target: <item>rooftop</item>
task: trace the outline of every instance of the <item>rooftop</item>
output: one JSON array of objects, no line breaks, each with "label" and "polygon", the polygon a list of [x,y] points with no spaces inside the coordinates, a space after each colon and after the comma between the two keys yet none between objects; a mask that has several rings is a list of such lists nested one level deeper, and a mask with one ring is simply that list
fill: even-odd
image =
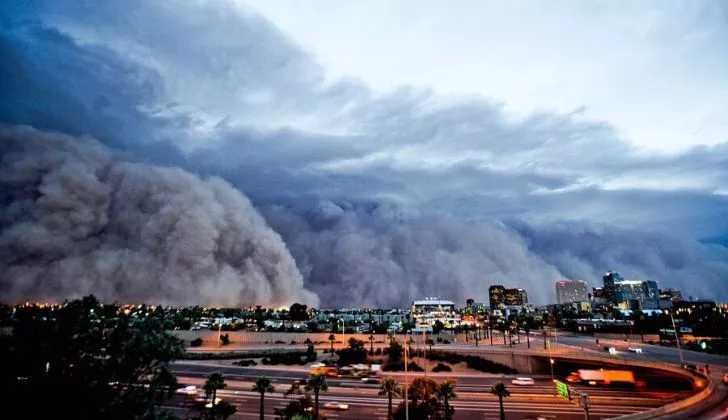
[{"label": "rooftop", "polygon": [[420,306],[422,305],[437,306],[451,306],[456,304],[452,301],[448,300],[444,300],[431,298],[426,298],[428,299],[413,301],[412,305],[416,305]]}]

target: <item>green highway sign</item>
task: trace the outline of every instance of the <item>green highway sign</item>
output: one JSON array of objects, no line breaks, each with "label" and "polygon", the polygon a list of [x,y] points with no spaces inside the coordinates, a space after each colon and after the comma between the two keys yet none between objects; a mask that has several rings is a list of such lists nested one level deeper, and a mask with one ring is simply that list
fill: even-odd
[{"label": "green highway sign", "polygon": [[564,383],[560,381],[555,381],[556,386],[558,394],[563,397],[570,399],[570,394],[568,386]]}]

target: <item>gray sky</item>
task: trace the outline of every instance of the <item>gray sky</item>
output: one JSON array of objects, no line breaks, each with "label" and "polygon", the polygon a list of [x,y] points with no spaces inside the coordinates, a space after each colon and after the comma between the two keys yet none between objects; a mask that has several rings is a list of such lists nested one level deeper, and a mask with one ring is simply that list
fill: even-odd
[{"label": "gray sky", "polygon": [[619,137],[649,152],[675,152],[699,145],[711,145],[728,141],[728,5],[719,1],[512,1],[461,1],[454,3],[425,0],[345,2],[333,0],[296,1],[238,0],[243,4],[255,8],[316,58],[325,69],[329,80],[345,77],[359,78],[379,93],[407,85],[430,88],[443,95],[479,95],[504,103],[508,116],[517,119],[539,110],[565,113],[580,109],[582,118],[607,121],[614,126]]}]

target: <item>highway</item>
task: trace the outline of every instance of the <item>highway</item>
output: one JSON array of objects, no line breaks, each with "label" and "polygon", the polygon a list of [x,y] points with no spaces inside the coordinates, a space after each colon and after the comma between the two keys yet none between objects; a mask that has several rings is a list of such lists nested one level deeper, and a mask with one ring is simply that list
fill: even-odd
[{"label": "highway", "polygon": [[[507,384],[512,396],[506,399],[504,404],[508,419],[525,419],[538,417],[556,419],[584,419],[584,410],[573,403],[554,395],[554,388],[549,378],[536,377],[536,386],[517,386],[509,384],[513,376],[505,377],[493,375],[452,375],[427,373],[429,377],[441,380],[451,375],[458,382],[458,397],[452,404],[456,410],[455,419],[481,419],[498,418],[498,399],[489,394],[490,385],[502,380]],[[267,418],[273,418],[273,408],[285,405],[287,399],[281,394],[290,388],[291,381],[307,377],[308,372],[300,367],[253,367],[221,366],[208,363],[185,362],[173,364],[173,369],[181,384],[200,386],[208,375],[217,371],[224,374],[229,387],[219,395],[238,407],[238,418],[249,418],[258,415],[258,394],[250,392],[253,381],[263,375],[269,376],[277,388],[275,393],[266,397]],[[589,393],[591,402],[591,419],[603,419],[636,412],[659,406],[687,396],[689,392],[655,388],[633,390],[587,387],[576,387]],[[350,404],[348,411],[326,411],[328,418],[366,419],[386,419],[387,399],[377,396],[377,385],[362,384],[360,380],[351,379],[329,378],[330,392],[320,394],[322,403],[333,401]],[[177,410],[184,410],[182,401],[178,399],[170,404]],[[404,374],[397,373],[392,375],[404,383]],[[409,375],[410,382],[416,375]]]},{"label": "highway", "polygon": [[[603,350],[604,346],[613,346],[617,350],[616,359],[638,360],[679,365],[681,361],[680,351],[675,347],[666,347],[641,343],[638,336],[634,336],[639,339],[630,341],[600,339],[597,347],[595,337],[563,333],[559,333],[557,338],[562,344],[579,348],[583,348],[587,351],[599,352],[606,354]],[[673,418],[709,419],[713,420],[728,419],[728,387],[722,384],[722,376],[728,372],[728,357],[704,353],[682,350],[682,362],[702,368],[707,364],[709,368],[710,376],[718,384],[715,393],[703,406],[702,410],[697,411],[688,416],[677,416]],[[642,349],[643,353],[633,353],[628,351],[629,347],[638,347]]]}]

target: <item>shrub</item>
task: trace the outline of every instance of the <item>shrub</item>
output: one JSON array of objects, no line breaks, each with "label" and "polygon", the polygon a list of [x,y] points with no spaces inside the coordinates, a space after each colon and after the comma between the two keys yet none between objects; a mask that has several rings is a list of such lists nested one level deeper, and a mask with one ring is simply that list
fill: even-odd
[{"label": "shrub", "polygon": [[193,340],[192,340],[190,344],[191,347],[198,347],[202,345],[203,341],[201,338],[197,338]]},{"label": "shrub", "polygon": [[450,341],[446,339],[445,339],[441,342],[444,344],[450,344]]},{"label": "shrub", "polygon": [[[382,371],[404,371],[404,361],[401,360],[396,362],[389,361],[382,366]],[[416,363],[412,361],[408,363],[408,371],[417,372],[422,372],[425,370]]]},{"label": "shrub", "polygon": [[518,372],[517,370],[505,365],[488,360],[477,356],[467,355],[463,355],[455,353],[434,351],[428,355],[428,359],[436,361],[440,361],[452,364],[456,364],[461,362],[465,362],[469,368],[488,373],[513,374]]},{"label": "shrub", "polygon": [[389,347],[388,352],[388,356],[391,361],[398,361],[403,357],[404,349],[401,344],[400,344],[396,341],[392,341],[392,342]]},{"label": "shrub", "polygon": [[382,350],[381,348],[377,348],[374,352],[374,355],[382,355]]},{"label": "shrub", "polygon": [[265,357],[261,360],[261,362],[263,365],[267,365],[271,364],[271,360],[269,358]]},{"label": "shrub", "polygon": [[295,345],[298,343],[294,340],[293,339],[290,343],[290,345]]},{"label": "shrub", "polygon": [[277,340],[273,343],[278,344],[285,344],[285,342],[281,340]]},{"label": "shrub", "polygon": [[243,357],[248,358],[260,358],[269,357],[276,355],[286,355],[290,357],[306,357],[306,352],[302,350],[294,350],[268,349],[270,350],[248,351],[238,351],[216,352],[205,353],[199,352],[186,352],[180,359],[193,360],[223,360],[234,359],[239,360]]},{"label": "shrub", "polygon": [[438,336],[436,340],[438,344],[439,343],[442,343],[443,341],[443,339],[442,338]]},{"label": "shrub", "polygon": [[382,355],[388,355],[389,351],[389,347],[384,347],[382,350]]},{"label": "shrub", "polygon": [[243,367],[252,366],[256,366],[257,364],[257,362],[251,359],[245,359],[235,362],[233,362],[234,365],[245,366]]},{"label": "shrub", "polygon": [[306,361],[315,361],[317,357],[317,353],[316,352],[313,344],[309,341],[309,343],[307,347],[306,356]]},{"label": "shrub", "polygon": [[225,334],[220,336],[221,344],[223,345],[227,345],[230,343],[229,336],[228,334]]},{"label": "shrub", "polygon": [[432,372],[448,372],[452,371],[451,367],[440,362],[436,365],[436,366],[432,368]]}]

